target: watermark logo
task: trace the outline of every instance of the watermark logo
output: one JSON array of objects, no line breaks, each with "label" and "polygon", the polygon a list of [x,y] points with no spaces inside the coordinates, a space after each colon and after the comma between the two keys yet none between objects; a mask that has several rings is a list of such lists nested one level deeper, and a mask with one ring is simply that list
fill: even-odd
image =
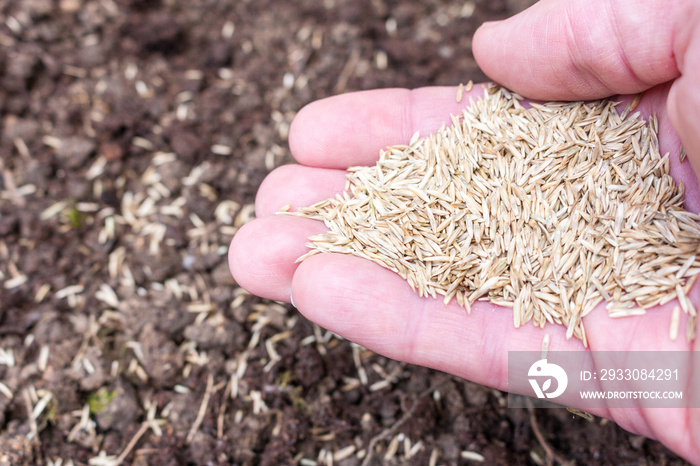
[{"label": "watermark logo", "polygon": [[[534,390],[537,397],[541,399],[545,398],[555,398],[563,394],[568,384],[568,378],[566,373],[562,367],[556,364],[547,362],[547,359],[541,359],[532,364],[528,372],[528,375],[530,384]],[[551,387],[553,378],[557,384],[555,391],[549,391]],[[544,379],[541,387],[537,379]]]},{"label": "watermark logo", "polygon": [[700,351],[548,351],[546,355],[539,351],[508,351],[508,406],[512,408],[551,408],[565,405],[588,411],[603,408],[700,408],[700,390],[689,389],[689,383],[700,371]]}]

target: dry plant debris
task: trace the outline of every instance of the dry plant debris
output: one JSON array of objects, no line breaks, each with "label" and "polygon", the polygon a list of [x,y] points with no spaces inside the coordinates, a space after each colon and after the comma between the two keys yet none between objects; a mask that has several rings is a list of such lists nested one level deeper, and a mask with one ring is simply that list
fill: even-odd
[{"label": "dry plant debris", "polygon": [[582,319],[604,300],[611,318],[644,314],[646,309],[678,299],[681,308],[688,316],[687,339],[695,338],[696,309],[687,295],[700,271],[700,216],[683,209],[684,187],[670,177],[668,154],[660,156],[655,117],[646,122],[628,107],[620,114],[617,102],[605,101],[521,105],[522,98],[502,88],[489,85],[482,97],[452,121],[453,125],[422,139],[416,134],[408,145],[397,145],[382,151],[376,166],[350,167],[344,194],[286,214],[322,220],[331,231],[309,238],[311,250],[298,260],[323,252],[352,254],[370,260],[401,275],[420,296],[442,296],[447,305],[453,298],[468,309],[477,299],[512,308],[515,327],[531,321],[542,328],[547,322],[565,325],[567,338],[573,336],[587,342]]}]

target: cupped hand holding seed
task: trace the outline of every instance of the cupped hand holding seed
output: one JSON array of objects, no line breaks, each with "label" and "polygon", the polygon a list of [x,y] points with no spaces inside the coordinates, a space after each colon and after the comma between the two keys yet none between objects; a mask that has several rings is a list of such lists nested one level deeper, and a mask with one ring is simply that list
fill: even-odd
[{"label": "cupped hand holding seed", "polygon": [[[297,308],[312,321],[368,348],[389,357],[442,370],[485,385],[507,390],[507,355],[510,350],[539,350],[545,332],[551,336],[550,350],[585,350],[580,340],[566,340],[564,327],[547,326],[544,331],[530,325],[514,329],[511,313],[486,302],[475,302],[470,316],[456,303],[445,306],[442,301],[418,297],[403,278],[373,263],[348,255],[318,254],[297,265],[296,259],[307,252],[307,237],[327,231],[323,224],[309,219],[272,215],[288,203],[293,210],[332,197],[343,190],[347,167],[374,164],[381,148],[408,141],[417,130],[424,136],[433,132],[483,91],[480,85],[457,102],[455,88],[428,88],[413,90],[382,90],[343,95],[315,102],[298,113],[290,132],[290,147],[299,164],[278,168],[262,183],[256,202],[257,219],[244,226],[235,237],[230,252],[231,270],[239,283],[254,294],[286,302],[292,297]],[[686,186],[686,209],[700,213],[700,190],[691,165],[700,169],[700,14],[700,3],[689,1],[609,1],[602,5],[584,0],[561,2],[543,0],[525,13],[501,23],[485,25],[474,38],[474,54],[489,77],[528,97],[546,100],[599,98],[614,95],[644,92],[637,108],[643,116],[658,115],[660,153],[671,152],[671,175]],[[584,317],[590,350],[700,350],[698,340],[689,344],[684,338],[669,340],[667,331],[673,302],[661,309],[651,310],[642,318],[610,320],[604,309]],[[700,463],[700,413],[696,410],[657,410],[609,409],[593,413],[613,419],[624,428],[657,439],[692,462]],[[691,163],[677,164],[681,140]],[[698,390],[697,381],[688,381],[689,390]],[[697,306],[698,289],[690,293]]]}]

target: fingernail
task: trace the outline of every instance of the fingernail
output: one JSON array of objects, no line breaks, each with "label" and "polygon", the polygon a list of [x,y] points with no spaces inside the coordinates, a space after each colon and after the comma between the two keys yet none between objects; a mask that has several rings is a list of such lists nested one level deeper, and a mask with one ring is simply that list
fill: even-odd
[{"label": "fingernail", "polygon": [[478,27],[480,28],[490,28],[498,25],[504,22],[502,21],[504,20],[495,20],[491,21],[487,21],[483,23]]},{"label": "fingernail", "polygon": [[293,299],[293,296],[290,292],[290,301],[292,305],[296,308],[296,306]]}]

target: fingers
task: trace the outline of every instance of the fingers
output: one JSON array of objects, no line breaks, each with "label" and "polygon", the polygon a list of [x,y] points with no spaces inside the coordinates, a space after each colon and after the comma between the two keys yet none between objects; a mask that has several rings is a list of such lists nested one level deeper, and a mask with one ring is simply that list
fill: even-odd
[{"label": "fingers", "polygon": [[[516,393],[530,392],[525,380],[508,381],[508,351],[540,351],[545,332],[551,336],[549,351],[580,351],[584,349],[579,340],[565,340],[565,328],[547,325],[544,331],[529,324],[517,329],[513,327],[511,310],[483,302],[474,303],[471,315],[455,303],[445,306],[440,300],[418,297],[403,280],[395,274],[372,263],[351,256],[324,254],[310,257],[300,265],[293,278],[292,293],[296,307],[309,319],[330,330],[373,351],[395,359],[444,371],[481,384]],[[642,318],[611,321],[602,308],[585,318],[587,327],[596,331],[590,333],[591,349],[620,351],[628,345],[631,350],[647,350],[654,347],[663,350],[687,350],[687,344],[679,340],[677,345],[665,343],[653,346],[666,338],[658,329],[668,326],[668,313],[662,312]],[[651,419],[643,411],[628,409],[601,409],[586,408],[593,414],[611,418],[628,430],[644,435],[659,438],[679,451],[690,451],[685,444],[693,439],[690,434],[677,439],[664,427],[670,424],[682,426],[687,420],[682,409],[666,410],[666,417]],[[576,406],[576,390],[568,390],[557,402]],[[620,340],[624,332],[630,332],[630,341]],[[577,381],[571,378],[571,388],[576,387]],[[593,342],[601,346],[594,349]]]},{"label": "fingers", "polygon": [[[319,171],[303,182],[296,177],[307,172],[304,167],[313,168],[345,169],[350,166],[375,164],[381,150],[391,145],[406,143],[416,131],[426,135],[451,122],[451,115],[457,115],[470,105],[470,101],[483,97],[483,87],[477,84],[472,91],[463,96],[461,103],[456,102],[457,88],[449,87],[416,89],[412,91],[396,89],[366,91],[330,97],[307,105],[295,118],[290,133],[290,148],[302,167],[286,168],[274,172],[261,189],[262,194],[258,206],[258,215],[269,214],[290,202],[278,186],[286,186],[293,192],[301,195],[310,183],[319,193],[324,192],[326,196],[306,198],[299,197],[299,204],[292,203],[292,207],[311,204],[308,199],[319,201],[342,190],[341,174]],[[687,204],[692,211],[700,210],[700,194],[695,173],[688,164],[677,164],[679,148],[678,138],[667,117],[666,104],[670,84],[655,86],[645,93],[637,108],[645,118],[655,114],[659,120],[659,141],[662,154],[668,152],[674,155],[671,159],[671,174],[686,185],[689,200]],[[679,80],[677,102],[685,110],[694,108],[700,96],[692,81]],[[697,141],[700,131],[693,132],[692,118],[675,117],[683,123],[675,126],[682,129],[686,124],[687,141]],[[620,109],[632,102],[632,96],[617,96],[622,102]],[[691,146],[695,155],[699,149],[686,143],[691,162]]]},{"label": "fingers", "polygon": [[482,86],[475,86],[470,92],[465,92],[461,102],[456,101],[456,87],[431,87],[412,90],[396,89],[372,90],[334,96],[309,104],[298,113],[290,128],[289,143],[293,155],[301,165],[328,168],[344,169],[349,166],[373,164],[378,159],[380,150],[392,145],[407,143],[415,132],[419,131],[423,135],[434,132],[442,125],[450,122],[450,115],[456,115],[469,105],[470,97],[482,96],[483,90]]},{"label": "fingers", "polygon": [[[678,327],[678,334],[675,340],[669,338],[672,314],[674,306],[678,306],[678,301],[674,300],[666,305],[647,310],[646,314],[642,316],[616,319],[609,317],[607,311],[603,309],[593,312],[584,318],[584,323],[587,329],[593,329],[587,335],[590,347],[598,351],[647,351],[650,347],[658,351],[687,351],[692,349],[692,344],[686,340],[686,324],[689,317],[681,312]],[[690,296],[693,302],[697,302],[700,291],[696,285]]]},{"label": "fingers", "polygon": [[257,218],[271,215],[289,204],[291,212],[301,207],[308,206],[320,201],[333,197],[344,190],[346,175],[345,170],[339,170],[305,167],[298,165],[286,165],[275,169],[265,178],[258,191],[256,198],[256,214]]},{"label": "fingers", "polygon": [[[297,159],[307,165],[317,164],[321,167],[332,165],[341,168],[361,164],[373,164],[378,157],[380,148],[403,142],[396,139],[390,140],[391,135],[410,134],[413,129],[418,128],[425,133],[449,120],[451,115],[463,110],[470,98],[479,98],[484,90],[480,85],[464,97],[460,105],[456,101],[457,88],[427,88],[413,91],[385,90],[347,94],[328,98],[308,105],[295,119],[292,132],[293,148]],[[267,177],[260,188],[256,202],[256,212],[258,217],[270,215],[289,203],[292,210],[302,206],[307,206],[340,193],[344,189],[346,173],[342,170],[300,165],[291,165],[278,168]],[[679,163],[677,155],[680,148],[678,137],[670,123],[665,108],[670,85],[665,83],[647,91],[636,109],[645,118],[657,114],[659,125],[659,138],[661,153],[674,154],[671,158],[671,175],[678,181],[682,181],[686,189],[685,207],[694,212],[700,212],[700,190],[695,172],[689,163]],[[387,102],[395,98],[399,94],[412,102],[413,111],[428,117],[427,121],[413,121],[410,131],[405,131],[403,120],[384,122],[384,140],[370,143],[364,148],[350,132],[338,131],[338,126],[331,125],[321,128],[314,126],[313,121],[343,120],[345,124],[360,128],[372,126],[363,116],[361,109],[374,109],[376,103]],[[680,90],[675,99],[678,108],[689,109],[700,105],[700,90],[691,88],[692,82],[679,80],[679,85],[673,87]],[[687,126],[688,140],[696,139],[700,131],[694,131],[689,118],[682,121],[678,128]],[[354,108],[353,114],[341,118],[336,116],[337,108]],[[632,96],[617,96],[621,101],[620,110],[632,100]],[[686,144],[691,162],[695,160],[690,151]],[[435,104],[431,107],[423,99],[427,99]]]},{"label": "fingers", "polygon": [[273,171],[264,181],[259,190],[256,200],[256,215],[260,217],[272,214],[289,203],[293,209],[312,204],[342,192],[345,182],[345,169],[350,166],[375,164],[381,150],[391,145],[407,143],[416,131],[426,135],[451,122],[451,115],[457,115],[470,104],[470,100],[482,96],[483,87],[479,85],[463,95],[461,101],[457,103],[457,87],[435,87],[412,90],[398,89],[375,90],[338,95],[311,103],[301,110],[292,123],[289,139],[292,153],[303,166],[295,165],[283,166]]},{"label": "fingers", "polygon": [[[305,260],[296,271],[291,285],[295,305],[307,318],[346,338],[383,355],[411,363],[435,368],[493,387],[507,389],[507,366],[508,350],[539,351],[545,332],[529,324],[515,330],[513,324],[512,311],[484,302],[474,303],[471,314],[454,302],[445,307],[441,299],[421,298],[396,274],[368,261],[350,256],[335,254],[321,254]],[[565,340],[565,328],[548,326],[545,331],[553,338],[549,350],[581,350],[583,346],[580,341]]]},{"label": "fingers", "polygon": [[294,261],[309,250],[305,245],[307,237],[327,231],[323,223],[307,219],[283,216],[270,216],[256,219],[244,225],[235,235],[229,249],[229,264],[233,277],[239,285],[251,293],[264,298],[289,302],[292,277],[298,265]]},{"label": "fingers", "polygon": [[680,73],[674,55],[683,44],[677,40],[682,32],[693,26],[689,14],[697,2],[682,0],[609,0],[604,2],[543,0],[524,12],[504,21],[484,24],[476,33],[473,42],[474,55],[481,68],[490,78],[530,98],[551,100],[558,99],[572,100],[598,98],[619,94],[637,93],[677,77]]},{"label": "fingers", "polygon": [[[510,310],[479,302],[474,305],[471,315],[454,303],[445,307],[440,300],[418,297],[402,278],[374,264],[354,257],[329,254],[314,256],[297,266],[293,261],[306,250],[302,245],[305,238],[326,228],[318,222],[290,217],[267,217],[247,223],[234,238],[230,254],[231,268],[239,284],[253,293],[271,299],[287,301],[292,292],[296,305],[305,316],[332,331],[379,353],[401,360],[442,370],[490,386],[506,390],[518,389],[508,384],[507,375],[508,351],[538,351],[545,333],[551,336],[550,351],[574,351],[584,349],[578,340],[565,340],[564,327],[549,326],[543,331],[530,325],[514,329]],[[646,347],[655,344],[649,338],[649,330],[656,333],[662,319],[660,313],[652,326],[641,326],[643,318],[619,321],[622,325],[637,323],[639,327],[631,330],[611,323],[607,316],[600,315],[606,322],[593,322],[594,313],[587,317],[586,325],[604,339],[605,328],[609,330],[608,340],[620,343],[619,336],[626,331],[637,336],[637,342]],[[599,415],[610,416],[628,429],[651,436],[643,417],[627,410],[601,410],[593,410]],[[589,337],[592,344],[599,341],[592,333]],[[667,345],[664,349],[678,349]]]}]

